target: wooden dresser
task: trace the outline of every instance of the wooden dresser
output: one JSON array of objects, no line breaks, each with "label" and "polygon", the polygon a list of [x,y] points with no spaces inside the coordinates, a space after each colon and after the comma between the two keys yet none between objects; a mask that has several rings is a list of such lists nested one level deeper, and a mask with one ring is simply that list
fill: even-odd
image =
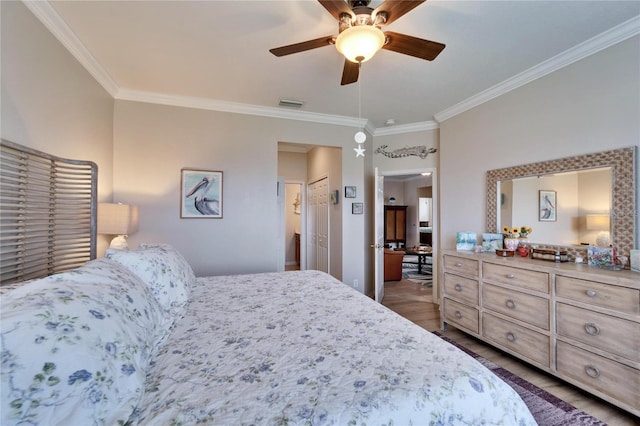
[{"label": "wooden dresser", "polygon": [[449,324],[622,408],[636,415],[640,415],[640,274],[629,271],[608,271],[593,266],[551,262],[518,257],[501,258],[492,253],[478,254],[445,250],[443,254],[443,291],[442,324],[443,330]]}]

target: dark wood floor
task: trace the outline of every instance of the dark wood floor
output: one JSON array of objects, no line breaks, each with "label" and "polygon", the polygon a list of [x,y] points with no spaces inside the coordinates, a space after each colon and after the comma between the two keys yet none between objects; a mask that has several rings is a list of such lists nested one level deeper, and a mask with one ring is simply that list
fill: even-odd
[{"label": "dark wood floor", "polygon": [[439,306],[433,303],[432,289],[407,280],[385,282],[383,305],[429,331],[438,331],[465,347],[473,351],[556,396],[612,426],[640,425],[640,419],[544,372],[528,365],[507,354],[449,326],[447,332],[440,331],[440,319]]}]

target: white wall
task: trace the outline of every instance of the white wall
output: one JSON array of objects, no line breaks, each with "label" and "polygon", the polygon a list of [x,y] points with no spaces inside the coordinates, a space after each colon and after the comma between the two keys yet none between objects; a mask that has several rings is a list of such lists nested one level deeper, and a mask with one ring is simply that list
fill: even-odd
[{"label": "white wall", "polygon": [[[111,201],[112,193],[113,149],[113,99],[33,15],[20,1],[0,1],[1,25],[1,111],[0,126],[2,138],[60,157],[95,161],[98,166],[98,196],[100,201]],[[101,235],[98,239],[98,253],[102,253],[110,241]]]},{"label": "white wall", "polygon": [[[140,231],[129,239],[132,246],[144,241],[168,242],[177,247],[192,265],[197,275],[214,275],[277,270],[276,231],[277,209],[275,194],[278,171],[277,143],[281,141],[321,145],[337,146],[341,143],[352,144],[353,128],[320,124],[125,101],[116,101],[114,136],[114,192],[118,201],[136,203],[140,208]],[[180,169],[186,167],[224,171],[223,219],[179,219],[179,195]],[[342,149],[342,177],[361,185],[363,181],[363,163]],[[339,274],[364,282],[363,259],[346,263]],[[364,238],[359,226],[343,228],[342,244]],[[338,207],[345,211],[343,202]]]},{"label": "white wall", "polygon": [[[404,197],[404,182],[396,180],[389,179],[385,179],[384,188],[384,195],[385,205],[406,205]],[[392,203],[389,199],[393,197],[395,198],[395,202]]]},{"label": "white wall", "polygon": [[640,145],[640,49],[640,37],[636,36],[477,107],[443,122],[440,128],[440,195],[441,235],[443,248],[455,248],[455,231],[466,230],[480,233],[486,231],[486,174],[488,170],[632,146]]},{"label": "white wall", "polygon": [[[388,145],[385,151],[392,151],[406,147],[423,146],[431,148],[439,149],[440,142],[438,129],[426,130],[409,133],[393,134],[375,137],[374,144],[374,150],[383,145]],[[416,156],[411,156],[399,158],[390,158],[380,153],[373,154],[373,163],[383,174],[389,172],[430,168],[437,168],[439,161],[439,151],[433,154],[429,154],[424,160]]]},{"label": "white wall", "polygon": [[[579,215],[578,206],[578,181],[577,174],[563,174],[554,176],[541,176],[540,178],[520,179],[513,181],[513,199],[512,222],[502,222],[503,226],[507,225],[511,228],[524,226],[531,227],[533,232],[529,237],[530,242],[547,243],[552,242],[565,245],[579,245],[577,219]],[[538,222],[539,207],[539,190],[551,190],[556,192],[556,221]]]}]

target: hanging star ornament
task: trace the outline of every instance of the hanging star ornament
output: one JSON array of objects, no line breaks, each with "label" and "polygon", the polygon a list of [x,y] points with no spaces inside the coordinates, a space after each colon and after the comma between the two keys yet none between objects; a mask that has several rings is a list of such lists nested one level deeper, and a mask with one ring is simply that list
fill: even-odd
[{"label": "hanging star ornament", "polygon": [[360,156],[364,157],[364,152],[367,150],[361,147],[363,146],[359,144],[357,148],[354,148],[354,150],[356,153],[356,158]]}]

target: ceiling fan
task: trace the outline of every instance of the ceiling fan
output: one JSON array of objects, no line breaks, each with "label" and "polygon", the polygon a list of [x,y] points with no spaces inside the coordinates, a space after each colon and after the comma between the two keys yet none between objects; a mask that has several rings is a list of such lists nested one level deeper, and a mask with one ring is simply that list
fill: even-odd
[{"label": "ceiling fan", "polygon": [[350,0],[349,4],[344,0],[317,0],[339,23],[339,36],[332,35],[298,43],[271,49],[271,53],[278,57],[335,44],[337,49],[346,57],[343,71],[341,85],[351,84],[358,80],[360,64],[370,59],[380,48],[431,61],[445,48],[444,44],[393,32],[382,32],[381,27],[390,24],[427,0],[387,0],[374,9],[368,6],[371,0]]}]

